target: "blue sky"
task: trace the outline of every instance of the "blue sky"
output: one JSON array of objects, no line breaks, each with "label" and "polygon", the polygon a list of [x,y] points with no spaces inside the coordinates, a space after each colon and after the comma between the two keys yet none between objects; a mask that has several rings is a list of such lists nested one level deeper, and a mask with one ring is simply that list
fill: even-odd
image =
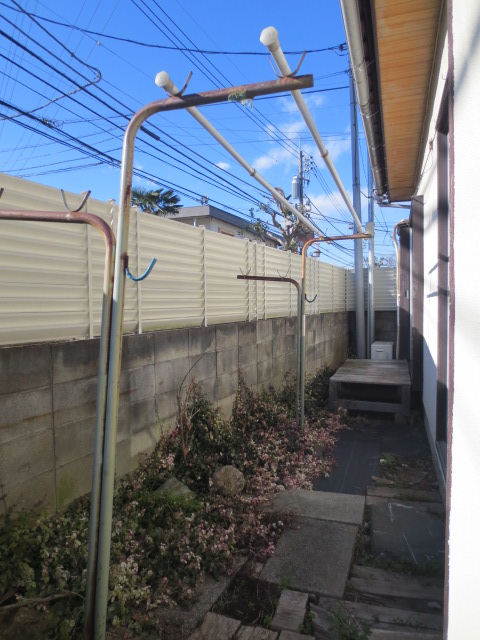
[{"label": "blue sky", "polygon": [[[315,0],[296,3],[246,0],[240,3],[215,0],[199,2],[184,0],[73,0],[65,4],[54,0],[2,0],[0,50],[0,142],[0,171],[75,192],[91,190],[93,197],[103,200],[118,199],[120,172],[118,167],[124,130],[132,114],[146,103],[165,96],[154,84],[155,74],[165,69],[179,87],[193,70],[187,93],[272,79],[276,78],[267,55],[259,39],[263,27],[276,26],[284,52],[308,51],[300,72],[313,74],[315,85],[304,97],[346,188],[351,191],[350,103],[348,88],[348,55],[338,47],[346,42],[339,3],[335,0]],[[185,206],[196,205],[205,194],[211,204],[247,217],[252,208],[257,216],[257,202],[267,202],[266,194],[186,112],[154,116],[147,124],[150,134],[139,134],[136,150],[134,185],[148,188],[173,185]],[[281,186],[287,194],[291,193],[291,181],[298,168],[298,145],[313,158],[314,166],[306,192],[312,203],[312,217],[326,234],[349,234],[350,217],[290,96],[256,99],[251,107],[232,104],[203,107],[202,112],[255,168],[274,186]],[[399,210],[376,209],[376,255],[392,256],[394,247],[387,232],[399,217]],[[344,252],[329,248],[325,260],[352,265],[351,243],[346,243]],[[362,192],[366,194],[367,155],[362,134],[360,161]],[[286,54],[291,67],[296,68],[301,55],[293,53]],[[363,220],[367,218],[366,201],[363,197]]]}]

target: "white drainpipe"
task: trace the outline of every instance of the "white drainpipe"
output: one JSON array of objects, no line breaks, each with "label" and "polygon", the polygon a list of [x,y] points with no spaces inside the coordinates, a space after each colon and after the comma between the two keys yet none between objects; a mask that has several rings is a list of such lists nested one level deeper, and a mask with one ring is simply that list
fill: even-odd
[{"label": "white drainpipe", "polygon": [[397,301],[397,315],[396,338],[396,352],[395,356],[398,361],[399,358],[400,327],[400,303],[401,299],[400,284],[400,252],[398,243],[396,235],[397,235],[397,228],[405,226],[409,226],[409,221],[407,218],[396,223],[393,228],[393,239],[395,247],[396,257],[396,279]]},{"label": "white drainpipe", "polygon": [[[363,233],[364,232],[361,222],[351,202],[333,163],[317,129],[302,95],[300,91],[294,90],[291,93],[313,138],[328,169],[345,203],[355,222],[357,233]],[[273,27],[268,27],[261,32],[260,40],[269,50],[278,66],[283,76],[288,76],[292,73],[284,54],[280,46],[277,29]]]},{"label": "white drainpipe", "polygon": [[370,162],[378,195],[383,195],[384,188],[381,168],[382,164],[380,154],[381,150],[377,149],[371,115],[369,87],[366,62],[364,56],[362,30],[357,2],[350,0],[340,0],[352,70],[356,88],[358,105],[361,114],[366,137]]},{"label": "white drainpipe", "polygon": [[[278,201],[300,220],[308,228],[317,236],[323,237],[323,235],[315,225],[298,210],[255,170],[235,149],[203,115],[196,107],[187,107],[186,109],[223,147],[249,174],[252,177],[264,187]],[[175,96],[181,92],[172,81],[166,71],[158,72],[154,82],[169,94]]]}]

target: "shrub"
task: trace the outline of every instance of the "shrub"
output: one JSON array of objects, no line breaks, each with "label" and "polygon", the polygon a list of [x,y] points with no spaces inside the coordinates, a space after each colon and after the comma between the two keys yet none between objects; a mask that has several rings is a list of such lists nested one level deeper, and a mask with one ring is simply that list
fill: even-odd
[{"label": "shrub", "polygon": [[[253,393],[241,380],[235,401],[232,420],[228,420],[207,401],[196,383],[192,383],[179,403],[178,425],[174,432],[158,444],[153,454],[147,457],[136,471],[119,483],[114,500],[109,601],[107,614],[109,625],[127,625],[136,630],[148,624],[155,624],[155,609],[160,606],[173,606],[190,600],[203,573],[218,575],[230,570],[239,551],[263,559],[273,551],[284,524],[258,509],[272,493],[289,487],[308,486],[314,478],[327,472],[331,462],[329,455],[337,430],[341,425],[337,416],[324,410],[312,412],[302,430],[295,422],[288,401],[292,392],[287,383],[280,392]],[[85,497],[50,519],[33,512],[14,518],[8,515],[0,523],[0,599],[5,604],[23,598],[64,594],[64,599],[49,603],[44,612],[53,621],[45,638],[76,638],[81,631],[83,620],[83,596],[85,589],[89,512],[89,501]],[[218,467],[227,464],[235,465],[246,477],[246,494],[227,498],[210,493],[209,478]],[[197,493],[195,499],[171,498],[157,491],[165,480],[172,475],[185,483]]]}]

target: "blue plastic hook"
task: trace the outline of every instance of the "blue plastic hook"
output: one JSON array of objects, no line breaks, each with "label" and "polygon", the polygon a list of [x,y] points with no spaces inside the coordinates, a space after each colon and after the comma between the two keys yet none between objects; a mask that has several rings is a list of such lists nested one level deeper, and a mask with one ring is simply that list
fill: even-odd
[{"label": "blue plastic hook", "polygon": [[311,303],[315,302],[316,299],[318,294],[315,294],[314,298],[310,300],[306,295],[305,293],[305,300],[309,303]]},{"label": "blue plastic hook", "polygon": [[156,258],[152,258],[149,266],[143,275],[137,277],[132,274],[127,266],[125,270],[126,275],[132,280],[137,282],[146,279],[151,272],[153,268],[156,263]]}]

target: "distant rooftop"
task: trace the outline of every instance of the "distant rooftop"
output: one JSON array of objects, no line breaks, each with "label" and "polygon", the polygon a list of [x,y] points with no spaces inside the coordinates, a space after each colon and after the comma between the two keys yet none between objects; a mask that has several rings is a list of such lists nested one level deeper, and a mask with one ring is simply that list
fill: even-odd
[{"label": "distant rooftop", "polygon": [[[198,205],[200,206],[181,207],[178,214],[165,216],[173,220],[186,220],[197,219],[201,225],[201,218],[212,218],[231,225],[241,229],[248,229],[252,221],[228,212],[211,205]],[[281,235],[277,232],[269,230],[268,235],[271,239],[280,243]]]}]

